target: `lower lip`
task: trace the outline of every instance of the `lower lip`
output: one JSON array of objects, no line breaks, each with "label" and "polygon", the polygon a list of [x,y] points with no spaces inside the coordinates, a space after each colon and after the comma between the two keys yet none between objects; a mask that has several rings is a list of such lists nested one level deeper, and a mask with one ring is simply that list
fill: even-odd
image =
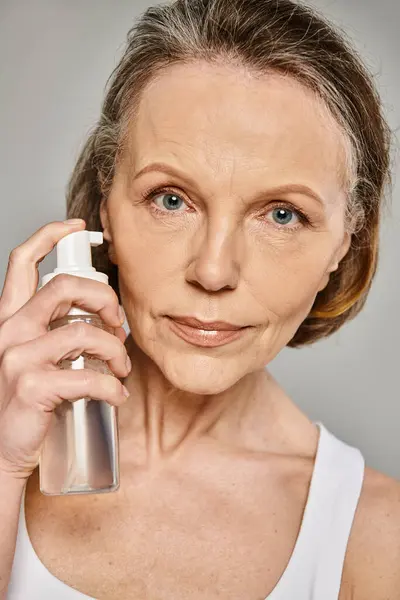
[{"label": "lower lip", "polygon": [[173,331],[180,337],[186,341],[197,346],[206,347],[217,347],[233,341],[241,337],[248,328],[247,326],[237,330],[231,330],[227,331],[223,330],[219,330],[207,331],[185,325],[176,321],[168,316],[168,320]]}]

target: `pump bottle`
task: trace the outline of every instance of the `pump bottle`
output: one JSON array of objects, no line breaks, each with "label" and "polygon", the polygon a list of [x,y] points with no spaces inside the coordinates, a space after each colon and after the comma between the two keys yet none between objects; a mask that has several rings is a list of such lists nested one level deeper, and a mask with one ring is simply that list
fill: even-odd
[{"label": "pump bottle", "polygon": [[[117,491],[119,485],[119,466],[117,408],[103,401],[88,397],[84,397],[72,402],[64,401],[54,410],[51,424],[43,444],[39,461],[40,492],[47,495],[85,494]],[[103,244],[103,232],[83,230],[65,236],[56,244],[57,256],[57,268],[42,278],[41,287],[59,273],[67,273],[75,276],[93,279],[108,284],[108,276],[96,270],[92,265],[91,247]],[[51,322],[48,329],[54,329],[70,323],[81,321],[114,334],[113,328],[107,326],[97,314],[92,314],[74,306],[65,317]],[[105,361],[83,352],[76,360],[61,360],[59,366],[63,369],[92,369],[107,374],[114,375]]]}]

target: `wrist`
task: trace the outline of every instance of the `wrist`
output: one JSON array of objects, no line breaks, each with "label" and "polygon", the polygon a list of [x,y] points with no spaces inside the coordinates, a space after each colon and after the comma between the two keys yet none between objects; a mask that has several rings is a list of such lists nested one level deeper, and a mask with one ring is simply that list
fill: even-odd
[{"label": "wrist", "polygon": [[24,474],[18,473],[7,468],[0,461],[0,487],[4,485],[7,486],[11,486],[18,489],[19,488],[23,489],[29,477],[29,474]]},{"label": "wrist", "polygon": [[15,487],[19,487],[23,488],[28,479],[28,477],[23,477],[15,475],[11,475],[13,474],[7,472],[0,469],[0,485],[8,483],[9,485],[13,485]]}]

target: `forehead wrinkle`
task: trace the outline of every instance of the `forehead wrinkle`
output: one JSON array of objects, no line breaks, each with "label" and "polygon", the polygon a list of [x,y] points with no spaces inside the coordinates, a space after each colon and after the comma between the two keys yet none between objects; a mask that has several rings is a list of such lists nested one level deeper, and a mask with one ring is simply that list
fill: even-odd
[{"label": "forehead wrinkle", "polygon": [[[252,153],[239,159],[231,148],[241,149],[240,142],[246,137],[250,139],[254,137],[254,129],[250,120],[250,130],[247,136],[236,136],[232,138],[217,136],[212,129],[210,136],[209,128],[204,123],[211,125],[211,130],[215,120],[215,114],[221,113],[226,114],[222,110],[223,106],[211,106],[212,110],[201,110],[202,124],[194,129],[196,135],[190,138],[190,124],[194,125],[194,116],[190,113],[191,118],[187,124],[189,128],[178,127],[174,113],[165,113],[165,105],[162,115],[152,109],[152,102],[143,104],[145,112],[142,111],[142,118],[137,122],[139,126],[144,125],[149,127],[151,135],[160,147],[165,143],[169,146],[175,145],[178,149],[170,153],[181,165],[183,152],[195,161],[210,165],[214,179],[221,180],[221,174],[227,172],[230,168],[228,186],[232,192],[234,178],[237,168],[238,159],[241,163],[241,169],[256,173],[260,169],[268,169],[266,162],[274,154],[271,149],[269,157],[265,157],[261,165],[257,168],[257,157],[249,144],[247,149]],[[319,123],[327,133],[326,137],[332,139],[333,127],[338,131],[337,124],[322,102],[313,102],[320,116]],[[281,140],[286,151],[286,145],[280,136],[273,136],[277,125],[272,122],[271,138],[272,146],[276,147]],[[290,160],[296,165],[297,161],[297,156],[287,157],[283,156],[275,167]],[[200,186],[202,182],[197,174],[195,178]],[[193,171],[198,172],[199,165],[194,165]],[[329,201],[335,197],[323,194]],[[171,117],[168,123],[161,116]],[[130,149],[134,152],[134,144],[130,144]],[[162,120],[157,127],[157,117]],[[196,154],[201,151],[200,161]],[[321,168],[325,167],[327,163],[321,163]],[[316,129],[317,138],[321,137]],[[176,139],[178,134],[182,139]],[[259,147],[254,142],[254,148]],[[329,166],[326,170],[332,172]],[[338,164],[335,160],[335,169]],[[241,134],[247,132],[237,131]],[[306,102],[305,96],[302,102]],[[327,147],[325,154],[329,151]],[[296,178],[296,173],[292,176]],[[288,148],[290,153],[290,144]]]}]

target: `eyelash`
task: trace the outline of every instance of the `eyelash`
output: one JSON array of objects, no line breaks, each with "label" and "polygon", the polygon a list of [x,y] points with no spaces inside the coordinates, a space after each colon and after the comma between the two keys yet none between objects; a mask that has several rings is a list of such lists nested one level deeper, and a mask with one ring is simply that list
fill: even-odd
[{"label": "eyelash", "polygon": [[[155,186],[148,189],[141,194],[141,202],[148,204],[154,213],[164,215],[169,212],[160,209],[154,205],[149,204],[154,198],[162,194],[172,194],[176,195],[181,199],[186,202],[184,198],[172,188],[166,187],[159,187]],[[312,226],[312,222],[305,212],[295,207],[291,203],[282,201],[274,204],[270,209],[271,210],[282,208],[290,210],[292,212],[297,214],[301,225]],[[289,233],[298,229],[299,225],[292,227],[288,227],[284,225],[275,224],[276,229],[284,230]]]}]

